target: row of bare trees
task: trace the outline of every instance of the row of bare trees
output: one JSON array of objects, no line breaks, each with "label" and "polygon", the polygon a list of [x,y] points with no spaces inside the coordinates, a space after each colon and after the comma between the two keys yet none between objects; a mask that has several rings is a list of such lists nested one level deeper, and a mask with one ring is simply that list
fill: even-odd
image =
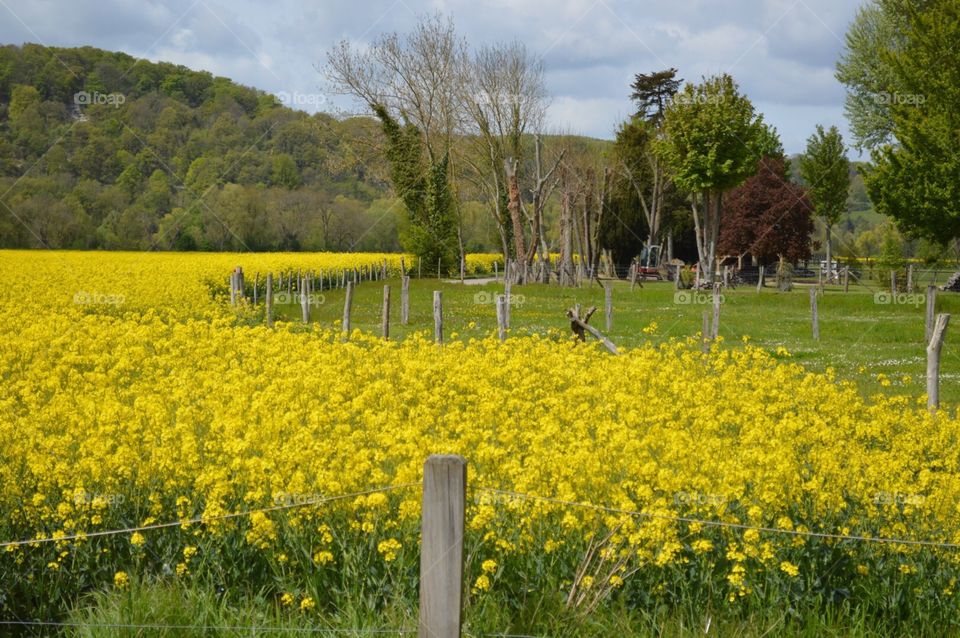
[{"label": "row of bare trees", "polygon": [[[411,34],[385,34],[365,48],[343,41],[329,51],[323,71],[336,92],[354,97],[378,116],[385,128],[395,124],[417,138],[424,151],[406,150],[386,152],[393,166],[394,187],[409,209],[418,207],[418,200],[406,192],[424,188],[420,179],[442,164],[447,172],[442,177],[449,188],[457,252],[462,266],[464,249],[459,204],[467,194],[480,198],[487,204],[504,256],[517,266],[512,271],[519,283],[535,278],[545,282],[553,270],[561,284],[572,282],[574,253],[580,255],[590,272],[595,272],[599,253],[599,231],[611,170],[600,165],[597,154],[573,148],[577,141],[571,136],[551,136],[549,145],[544,140],[545,115],[551,99],[545,86],[543,62],[517,41],[484,46],[471,53],[456,31],[453,21],[438,14],[421,20]],[[549,235],[552,217],[547,208],[559,198],[559,232]],[[444,213],[430,208],[437,194],[427,189],[425,206],[427,221]],[[550,266],[550,253],[559,250],[561,257],[559,265]],[[425,230],[435,237],[442,231],[425,224]],[[411,224],[418,224],[415,210],[407,210]]]}]

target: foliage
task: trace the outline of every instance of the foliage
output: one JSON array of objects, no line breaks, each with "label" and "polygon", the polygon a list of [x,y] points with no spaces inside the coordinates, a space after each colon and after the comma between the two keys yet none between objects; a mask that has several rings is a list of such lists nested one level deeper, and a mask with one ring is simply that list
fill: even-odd
[{"label": "foliage", "polygon": [[867,186],[878,211],[894,218],[901,230],[910,235],[945,243],[960,236],[960,90],[960,66],[956,62],[955,47],[960,37],[960,2],[956,0],[934,0],[924,3],[923,11],[907,0],[883,0],[881,7],[903,21],[902,43],[894,49],[881,50],[878,55],[890,68],[900,93],[890,106],[895,142],[874,150],[872,156],[875,166],[867,175]]},{"label": "foliage", "polygon": [[850,165],[840,131],[833,125],[828,131],[818,124],[815,134],[808,139],[806,152],[800,159],[800,171],[809,191],[810,200],[817,215],[823,218],[829,227],[835,225],[846,210],[850,187]]},{"label": "foliage", "polygon": [[724,223],[721,229],[719,251],[721,255],[738,255],[749,254],[757,258],[759,264],[770,264],[782,257],[791,262],[810,259],[811,235],[813,231],[812,206],[806,189],[791,182],[787,179],[783,158],[769,157],[762,160],[757,174],[747,180],[744,184],[730,192],[726,198]]}]

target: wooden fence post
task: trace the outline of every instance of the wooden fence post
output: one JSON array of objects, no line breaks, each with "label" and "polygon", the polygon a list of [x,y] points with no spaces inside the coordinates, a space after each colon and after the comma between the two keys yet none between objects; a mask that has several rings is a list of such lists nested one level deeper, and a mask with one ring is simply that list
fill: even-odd
[{"label": "wooden fence post", "polygon": [[390,287],[388,283],[383,288],[382,328],[382,334],[384,340],[389,339],[389,328],[390,306]]},{"label": "wooden fence post", "polygon": [[850,267],[845,265],[844,272],[844,276],[843,280],[844,292],[847,293],[849,292],[849,283]]},{"label": "wooden fence post", "polygon": [[913,278],[914,267],[912,263],[908,265],[907,274],[907,294],[913,294],[914,290],[914,276]]},{"label": "wooden fence post", "polygon": [[409,292],[410,276],[403,275],[401,283],[401,325],[407,325],[409,321]]},{"label": "wooden fence post", "polygon": [[609,333],[612,329],[613,314],[612,293],[612,286],[608,283],[604,285],[605,293],[605,322],[606,332]]},{"label": "wooden fence post", "polygon": [[713,314],[712,337],[715,341],[719,336],[720,306],[721,305],[720,300],[721,295],[719,282],[714,284],[713,289]]},{"label": "wooden fence post", "polygon": [[817,289],[812,287],[810,290],[810,301],[812,316],[812,329],[813,339],[819,341],[820,337],[818,312]]},{"label": "wooden fence post", "polygon": [[433,296],[434,331],[435,341],[438,345],[443,343],[442,295],[442,291],[434,291]]},{"label": "wooden fence post", "polygon": [[273,309],[273,274],[268,272],[266,280],[266,288],[265,299],[266,309],[265,311],[266,323],[268,327],[273,327],[273,321],[272,313]]},{"label": "wooden fence post", "polygon": [[498,328],[498,335],[501,342],[505,341],[506,335],[506,299],[505,295],[497,295],[496,300],[496,312]]},{"label": "wooden fence post", "polygon": [[925,342],[929,344],[933,334],[936,312],[935,314],[936,300],[936,287],[932,285],[927,286],[926,307],[925,336]]},{"label": "wooden fence post", "polygon": [[682,266],[678,264],[676,265],[675,280],[675,290],[681,290],[681,274]]},{"label": "wooden fence post", "polygon": [[423,481],[420,579],[419,638],[459,638],[461,634],[461,622],[463,593],[464,551],[463,546],[467,473],[466,459],[453,455],[431,455],[425,463]]},{"label": "wooden fence post", "polygon": [[505,271],[505,282],[504,286],[505,306],[504,313],[505,319],[504,324],[507,329],[510,329],[511,319],[511,307],[512,303],[511,294],[511,290],[512,284],[509,272],[509,267]]},{"label": "wooden fence post", "polygon": [[499,275],[498,262],[494,261],[495,278],[495,282],[500,280],[499,279]]},{"label": "wooden fence post", "polygon": [[343,319],[342,325],[343,335],[345,339],[349,339],[350,333],[351,311],[354,283],[349,280],[346,284]]},{"label": "wooden fence post", "polygon": [[762,265],[759,266],[758,274],[757,293],[761,292],[765,282],[764,280],[765,274],[765,267]]},{"label": "wooden fence post", "polygon": [[951,314],[938,314],[932,336],[927,347],[927,393],[928,397],[927,404],[929,410],[936,411],[939,407],[939,381],[941,352],[945,334]]},{"label": "wooden fence post", "polygon": [[891,293],[895,301],[897,293],[897,274],[895,270],[891,270]]},{"label": "wooden fence post", "polygon": [[310,315],[309,284],[305,275],[300,281],[300,302],[302,314],[302,320],[304,324],[309,323]]},{"label": "wooden fence post", "polygon": [[705,354],[709,352],[710,332],[710,311],[704,310],[702,314],[702,328],[701,332],[702,350]]}]

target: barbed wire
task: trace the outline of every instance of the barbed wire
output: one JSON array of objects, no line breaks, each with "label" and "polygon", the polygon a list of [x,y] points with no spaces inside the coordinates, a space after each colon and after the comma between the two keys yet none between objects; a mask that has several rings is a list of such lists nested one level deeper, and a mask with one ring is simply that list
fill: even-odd
[{"label": "barbed wire", "polygon": [[488,487],[474,487],[479,491],[528,500],[532,500],[617,514],[707,526],[743,530],[754,530],[760,532],[833,540],[869,542],[886,544],[918,546],[948,549],[960,549],[960,543],[880,537],[785,529],[682,516],[638,511],[548,497]]},{"label": "barbed wire", "polygon": [[324,504],[372,494],[394,491],[420,485],[418,481],[333,496],[306,500],[267,507],[213,516],[201,516],[173,521],[117,529],[77,533],[58,537],[51,537],[13,541],[0,542],[0,548],[76,540],[83,540],[91,538],[146,531],[197,524],[201,524],[247,516],[257,513],[264,513]]}]

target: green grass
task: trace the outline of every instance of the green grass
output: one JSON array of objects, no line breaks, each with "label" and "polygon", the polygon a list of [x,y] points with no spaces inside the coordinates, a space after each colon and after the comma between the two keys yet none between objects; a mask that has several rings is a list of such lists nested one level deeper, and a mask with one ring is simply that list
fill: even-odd
[{"label": "green grass", "polygon": [[[360,600],[348,602],[334,614],[313,612],[301,613],[298,609],[278,607],[274,602],[258,594],[224,595],[215,591],[175,582],[134,583],[128,591],[103,591],[87,595],[57,633],[68,638],[129,638],[139,636],[173,637],[184,636],[224,637],[306,635],[359,637],[415,635],[417,630],[417,607],[409,601],[399,601],[374,608]],[[771,609],[762,614],[740,615],[724,611],[629,605],[617,599],[587,615],[563,608],[562,596],[548,592],[531,592],[535,600],[528,601],[531,615],[528,619],[497,602],[465,606],[463,633],[465,637],[501,635],[600,638],[617,635],[644,637],[667,636],[732,636],[741,638],[847,636],[865,637],[903,635],[906,628],[895,619],[871,618],[859,608],[846,605],[822,606],[817,609]],[[909,627],[910,636],[957,635],[950,627]],[[43,636],[56,633],[53,627],[44,627]]]},{"label": "green grass", "polygon": [[[736,345],[747,335],[752,343],[775,352],[779,346],[788,349],[792,359],[819,373],[833,367],[839,378],[852,380],[867,394],[880,393],[918,397],[925,393],[926,356],[925,343],[925,308],[922,297],[908,303],[886,304],[875,302],[876,287],[854,286],[845,294],[840,286],[827,286],[819,299],[820,341],[812,339],[809,286],[798,285],[792,293],[780,293],[769,287],[758,294],[752,285],[724,291],[719,333],[727,345]],[[495,295],[503,292],[502,284],[470,285],[413,279],[410,290],[410,325],[400,325],[400,281],[363,282],[355,288],[351,327],[375,334],[380,334],[383,283],[391,285],[391,338],[401,339],[416,331],[433,333],[432,296],[434,289],[443,292],[445,337],[461,339],[482,338],[496,331]],[[613,326],[608,335],[621,349],[697,335],[701,328],[703,312],[712,310],[708,293],[684,291],[679,298],[671,282],[648,282],[632,291],[628,282],[613,282]],[[551,328],[565,337],[571,333],[565,310],[577,303],[599,307],[590,324],[605,332],[604,291],[597,285],[568,289],[538,284],[512,287],[515,302],[511,308],[511,335],[546,334]],[[956,322],[948,331],[942,357],[941,398],[944,407],[954,407],[960,399],[960,339],[952,337],[960,328]],[[330,327],[342,318],[344,290],[317,291],[323,302],[311,308],[311,320]],[[937,294],[937,312],[960,313],[960,294],[941,292]],[[300,323],[300,306],[277,306],[277,317]],[[656,331],[644,334],[644,328],[656,323]],[[882,373],[890,382],[886,387],[877,378]]]}]

